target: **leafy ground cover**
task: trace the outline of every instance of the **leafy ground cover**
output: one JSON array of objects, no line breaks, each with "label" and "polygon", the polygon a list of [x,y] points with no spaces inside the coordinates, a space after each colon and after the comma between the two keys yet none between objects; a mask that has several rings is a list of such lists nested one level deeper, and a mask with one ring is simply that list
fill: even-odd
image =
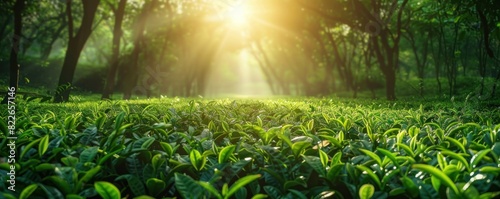
[{"label": "leafy ground cover", "polygon": [[[339,99],[320,99],[314,98],[258,100],[220,100],[164,98],[151,100],[82,102],[59,104],[38,103],[22,101],[17,105],[16,128],[19,133],[16,145],[16,192],[8,191],[9,164],[0,158],[0,192],[6,198],[244,198],[478,198],[494,198],[500,194],[500,117],[498,105],[491,103],[485,106],[473,101],[423,102],[393,102]],[[6,119],[6,110],[2,106],[0,122],[1,136],[0,157],[7,157],[9,152]]]}]

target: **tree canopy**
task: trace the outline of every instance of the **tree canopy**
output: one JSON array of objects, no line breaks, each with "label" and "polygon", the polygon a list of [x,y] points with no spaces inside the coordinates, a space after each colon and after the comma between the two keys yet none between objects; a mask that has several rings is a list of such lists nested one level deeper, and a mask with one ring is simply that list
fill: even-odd
[{"label": "tree canopy", "polygon": [[70,91],[75,89],[101,93],[103,99],[111,99],[115,92],[123,93],[123,99],[129,99],[132,95],[157,96],[193,96],[218,94],[240,90],[261,94],[323,96],[349,92],[356,97],[358,92],[369,89],[375,97],[375,90],[384,89],[387,100],[395,100],[401,86],[414,90],[414,96],[438,95],[452,96],[465,93],[461,79],[467,79],[473,88],[468,90],[478,96],[494,97],[500,73],[499,57],[500,51],[500,6],[493,0],[442,0],[438,1],[378,0],[220,0],[216,1],[196,0],[112,0],[90,1],[69,0],[65,1],[47,0],[35,1],[9,0],[1,2],[0,29],[1,44],[12,48],[0,48],[0,60],[3,73],[4,84],[27,84],[48,89],[56,102],[69,101]]}]

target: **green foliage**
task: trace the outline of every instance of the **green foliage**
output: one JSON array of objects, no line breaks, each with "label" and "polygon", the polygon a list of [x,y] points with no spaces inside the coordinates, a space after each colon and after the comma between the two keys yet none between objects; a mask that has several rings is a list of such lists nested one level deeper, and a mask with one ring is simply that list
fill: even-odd
[{"label": "green foliage", "polygon": [[[59,109],[60,104],[42,107],[29,101],[22,105],[30,112],[19,111],[17,127],[19,133],[17,143],[19,155],[16,163],[19,192],[10,192],[4,184],[0,188],[5,197],[78,198],[100,197],[107,198],[133,197],[223,198],[318,198],[332,196],[336,198],[385,198],[389,197],[424,198],[494,198],[500,193],[499,169],[500,145],[498,118],[483,117],[499,111],[474,113],[475,117],[467,117],[470,113],[437,108],[425,110],[419,105],[405,104],[400,107],[383,103],[358,101],[359,104],[325,99],[285,100],[195,100],[162,99],[157,101],[135,101],[115,103],[109,102],[78,104]],[[10,164],[0,163],[0,178],[4,180]],[[0,156],[7,156],[8,149],[7,142],[2,142]]]},{"label": "green foliage", "polygon": [[374,186],[370,184],[363,184],[359,190],[359,195],[360,199],[368,199],[372,198],[373,194],[374,194],[375,190]]},{"label": "green foliage", "polygon": [[120,191],[111,183],[102,181],[98,181],[100,182],[95,182],[95,184],[94,185],[97,192],[103,199],[120,199],[121,197]]},{"label": "green foliage", "polygon": [[32,184],[34,185],[30,185],[25,188],[24,188],[19,197],[21,199],[25,199],[29,198],[29,197],[38,187],[38,185],[36,184]]}]

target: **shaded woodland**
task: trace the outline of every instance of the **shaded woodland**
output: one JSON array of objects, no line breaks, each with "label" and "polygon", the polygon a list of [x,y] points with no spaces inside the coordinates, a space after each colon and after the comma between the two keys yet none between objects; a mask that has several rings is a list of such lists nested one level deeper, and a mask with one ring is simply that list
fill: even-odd
[{"label": "shaded woodland", "polygon": [[[162,95],[188,97],[206,94],[210,71],[219,66],[215,62],[221,54],[243,52],[249,55],[253,63],[252,68],[261,71],[272,94],[282,95],[328,96],[340,92],[350,92],[355,98],[360,91],[384,89],[386,98],[394,101],[397,97],[397,85],[408,84],[415,96],[452,96],[463,93],[460,80],[472,82],[475,97],[492,98],[498,94],[497,84],[500,77],[500,5],[493,0],[442,0],[438,1],[378,0],[282,0],[211,1],[153,0],[134,1],[130,0],[72,1],[43,0],[39,1],[21,0],[9,0],[0,2],[0,30],[1,46],[0,50],[1,84],[16,87],[23,85],[46,89],[54,102],[68,101],[72,90],[83,90],[102,94],[103,99],[117,98],[116,94],[120,92],[125,100],[135,95],[154,97]],[[416,80],[417,84],[409,84],[409,80]]]}]

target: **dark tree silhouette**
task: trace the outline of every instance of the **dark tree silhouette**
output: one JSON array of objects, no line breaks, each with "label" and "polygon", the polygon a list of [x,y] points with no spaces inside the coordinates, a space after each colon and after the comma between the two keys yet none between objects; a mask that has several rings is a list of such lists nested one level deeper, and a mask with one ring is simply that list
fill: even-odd
[{"label": "dark tree silhouette", "polygon": [[92,31],[92,26],[94,19],[95,14],[100,1],[98,0],[86,1],[82,1],[83,7],[83,16],[82,20],[81,25],[75,36],[73,33],[73,18],[71,8],[71,0],[67,0],[67,5],[66,12],[68,20],[68,28],[69,38],[68,45],[62,69],[59,77],[58,90],[54,97],[54,102],[64,102],[69,100],[70,89],[59,89],[72,83],[77,63],[84,46]]},{"label": "dark tree silhouette", "polygon": [[127,0],[120,0],[117,8],[110,4],[110,6],[115,14],[115,22],[113,30],[112,53],[109,67],[105,85],[103,90],[102,99],[110,99],[114,89],[115,85],[115,80],[118,67],[119,63],[118,59],[120,50],[120,40],[123,33],[122,29],[122,25],[123,17],[125,12],[125,8]]},{"label": "dark tree silhouette", "polygon": [[[19,73],[19,69],[20,67],[17,60],[18,56],[21,38],[22,32],[22,12],[24,8],[25,4],[25,0],[16,0],[16,1],[13,8],[14,12],[14,34],[12,38],[12,43],[10,55],[10,79],[9,84],[10,88],[14,87],[16,91],[18,87]],[[2,104],[6,104],[8,101],[8,95],[6,95],[2,101]]]}]

